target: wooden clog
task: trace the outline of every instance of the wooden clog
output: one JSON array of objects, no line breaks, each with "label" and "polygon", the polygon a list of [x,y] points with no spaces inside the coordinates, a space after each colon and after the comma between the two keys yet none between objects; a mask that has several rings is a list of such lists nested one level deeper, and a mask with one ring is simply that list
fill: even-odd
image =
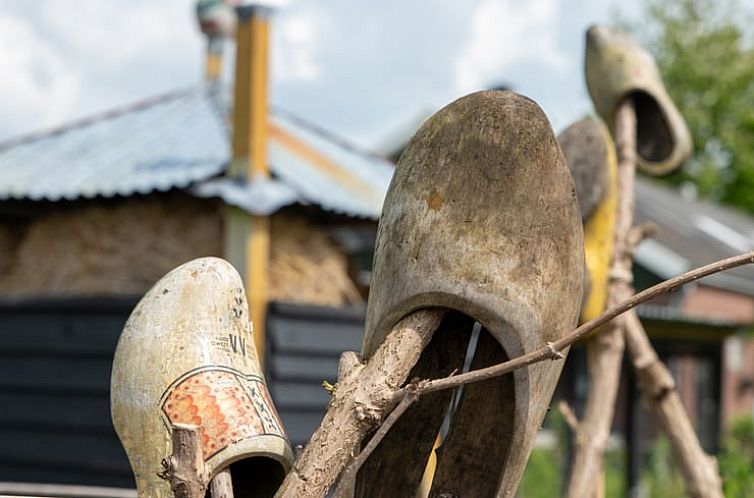
[{"label": "wooden clog", "polygon": [[[380,218],[363,349],[363,358],[369,358],[398,320],[419,309],[439,306],[453,310],[435,333],[415,369],[424,378],[439,377],[462,367],[471,328],[476,320],[483,326],[471,368],[479,368],[525,354],[562,336],[576,325],[581,300],[584,262],[582,226],[573,182],[546,116],[533,101],[511,92],[491,91],[464,96],[431,116],[414,135],[398,163]],[[514,496],[564,362],[547,360],[493,380],[464,386],[463,395],[450,420],[450,428],[438,452],[437,468],[430,496],[489,497]],[[420,482],[426,461],[448,406],[448,394],[418,404],[405,415],[396,437],[387,436],[358,477],[359,497],[410,496]],[[409,477],[387,478],[374,470],[401,467]]]},{"label": "wooden clog", "polygon": [[256,353],[243,285],[237,271],[228,263],[218,258],[203,258],[186,263],[167,274],[143,297],[130,316],[120,337],[114,359],[111,383],[111,410],[114,427],[126,451],[136,479],[138,497],[143,498],[172,498],[169,484],[156,475],[162,470],[161,461],[171,454],[170,426],[172,422],[199,425],[207,481],[222,469],[230,466],[236,496],[272,497],[293,461],[288,440],[269,395]]},{"label": "wooden clog", "polygon": [[586,35],[586,81],[592,100],[599,115],[612,127],[614,115],[618,105],[625,98],[632,98],[637,116],[637,162],[640,169],[649,174],[657,176],[669,174],[681,167],[692,151],[692,140],[686,123],[665,89],[657,66],[652,56],[628,35],[618,30],[603,26],[591,26]]},{"label": "wooden clog", "polygon": [[[607,300],[608,275],[614,246],[617,202],[617,162],[614,144],[607,128],[602,121],[595,117],[587,117],[571,125],[557,137],[575,182],[584,220],[584,245],[588,284],[582,305],[581,322],[585,322],[595,318],[604,311]],[[584,202],[592,205],[588,215],[584,215]],[[599,191],[598,198],[595,191]]]}]

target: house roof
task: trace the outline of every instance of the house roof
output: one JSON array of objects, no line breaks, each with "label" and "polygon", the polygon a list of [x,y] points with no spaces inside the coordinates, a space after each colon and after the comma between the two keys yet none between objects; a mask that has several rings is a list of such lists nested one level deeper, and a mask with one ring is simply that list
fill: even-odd
[{"label": "house roof", "polygon": [[227,125],[226,104],[210,86],[170,93],[60,127],[0,143],[0,200],[16,199],[53,201],[100,197],[125,196],[184,188],[198,197],[218,197],[256,214],[268,214],[289,203],[313,204],[330,211],[357,217],[377,219],[393,170],[392,164],[377,156],[358,149],[283,110],[275,109],[270,111],[268,157],[272,178],[243,183],[222,176],[230,159],[230,132]]},{"label": "house roof", "polygon": [[[637,223],[650,222],[658,227],[656,233],[640,245],[634,255],[637,263],[662,278],[669,278],[699,266],[754,250],[754,218],[734,209],[699,200],[688,199],[676,190],[657,181],[637,176],[636,187],[635,217]],[[735,269],[713,275],[702,280],[703,284],[754,296],[754,266],[747,265]]]}]

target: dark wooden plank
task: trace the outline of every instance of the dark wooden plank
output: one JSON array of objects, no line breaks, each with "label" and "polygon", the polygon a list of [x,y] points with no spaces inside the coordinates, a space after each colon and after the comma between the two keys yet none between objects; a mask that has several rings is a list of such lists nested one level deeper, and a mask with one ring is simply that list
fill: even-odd
[{"label": "dark wooden plank", "polygon": [[304,445],[310,438],[313,433],[318,427],[324,415],[324,410],[310,411],[303,411],[285,410],[280,413],[281,418],[286,431],[293,445]]},{"label": "dark wooden plank", "polygon": [[32,427],[39,431],[46,431],[53,430],[72,433],[79,431],[87,433],[103,433],[115,438],[110,417],[109,397],[105,396],[78,396],[63,392],[53,394],[47,393],[38,393],[16,392],[12,393],[0,392],[0,427],[7,428],[17,428]]},{"label": "dark wooden plank", "polygon": [[317,383],[299,383],[277,382],[269,387],[276,406],[281,412],[285,410],[306,411],[317,411],[323,415],[330,400],[330,394],[322,388],[321,381]]},{"label": "dark wooden plank", "polygon": [[112,354],[125,321],[127,317],[108,314],[85,316],[79,316],[63,313],[52,313],[30,314],[5,312],[0,314],[0,350],[7,353],[55,354],[59,353],[82,354]]},{"label": "dark wooden plank", "polygon": [[38,389],[44,391],[67,391],[78,392],[83,391],[95,393],[105,397],[108,397],[112,360],[111,355],[104,355],[100,357],[69,357],[62,354],[54,355],[9,354],[4,352],[0,352],[0,392],[6,389],[17,389],[32,392]]},{"label": "dark wooden plank", "polygon": [[32,428],[25,430],[0,427],[0,480],[19,480],[23,469],[24,479],[34,482],[48,482],[48,473],[69,474],[71,478],[63,482],[93,483],[94,476],[102,476],[104,479],[96,479],[99,484],[117,485],[115,481],[124,482],[123,477],[130,477],[130,466],[118,439],[111,436],[37,431]]},{"label": "dark wooden plank", "polygon": [[331,357],[313,357],[301,355],[290,355],[283,353],[274,353],[269,358],[268,371],[270,375],[275,381],[302,382],[320,382],[323,380],[327,380],[333,384],[337,381],[338,362],[337,358]]}]

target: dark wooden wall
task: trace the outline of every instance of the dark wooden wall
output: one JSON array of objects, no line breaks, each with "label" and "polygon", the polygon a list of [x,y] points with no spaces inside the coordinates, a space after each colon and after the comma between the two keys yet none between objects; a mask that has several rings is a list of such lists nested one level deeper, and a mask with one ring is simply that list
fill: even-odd
[{"label": "dark wooden wall", "polygon": [[326,410],[330,395],[322,386],[322,381],[326,380],[334,385],[337,380],[338,359],[344,350],[360,351],[365,317],[365,308],[333,308],[275,303],[270,306],[267,324],[267,354],[266,373],[270,391],[293,445],[303,445],[318,426]]},{"label": "dark wooden wall", "polygon": [[109,384],[112,359],[117,340],[127,317],[136,301],[131,299],[85,300],[79,299],[0,301],[0,481],[40,482],[134,487],[133,480],[125,454],[112,428],[109,412]]},{"label": "dark wooden wall", "polygon": [[[119,335],[137,299],[90,299],[0,300],[0,481],[32,482],[130,487],[134,486],[126,456],[112,428],[109,407],[109,387],[112,358]],[[270,390],[285,426],[294,444],[304,444],[318,425],[326,409],[330,395],[320,386],[323,379],[335,383],[339,355],[344,350],[360,350],[364,318],[364,309],[341,309],[299,305],[271,304],[268,317],[267,374]]]}]

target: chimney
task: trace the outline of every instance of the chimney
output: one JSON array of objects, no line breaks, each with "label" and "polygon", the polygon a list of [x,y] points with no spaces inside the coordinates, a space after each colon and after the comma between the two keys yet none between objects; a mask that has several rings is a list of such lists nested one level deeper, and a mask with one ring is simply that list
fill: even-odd
[{"label": "chimney", "polygon": [[[237,41],[232,125],[233,129],[232,156],[226,175],[240,182],[253,183],[256,179],[269,177],[267,159],[268,76],[269,22],[272,9],[257,4],[243,3],[236,7],[237,20],[236,33]],[[235,207],[227,206],[225,218],[225,257],[236,267],[243,278],[249,304],[249,314],[254,328],[253,339],[260,362],[264,362],[265,342],[265,325],[268,300],[268,272],[270,237],[270,220],[268,216],[251,215]]]},{"label": "chimney", "polygon": [[235,35],[236,26],[236,15],[228,0],[199,0],[196,5],[196,15],[200,29],[207,39],[207,46],[205,66],[205,81],[212,83],[219,82],[222,72],[222,53],[225,40]]},{"label": "chimney", "polygon": [[249,181],[258,176],[270,176],[266,158],[268,100],[268,62],[269,40],[269,19],[272,12],[271,8],[255,4],[244,4],[236,7],[238,18],[236,37],[237,41],[233,120],[233,159],[230,172],[231,176],[244,177]]}]

